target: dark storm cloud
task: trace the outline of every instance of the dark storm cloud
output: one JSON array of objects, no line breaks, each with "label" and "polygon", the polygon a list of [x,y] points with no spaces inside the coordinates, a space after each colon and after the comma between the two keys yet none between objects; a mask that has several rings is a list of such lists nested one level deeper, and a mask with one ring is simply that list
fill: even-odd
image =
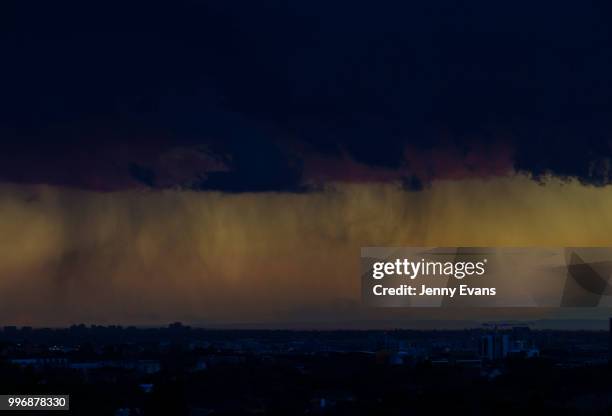
[{"label": "dark storm cloud", "polygon": [[105,2],[50,2],[6,2],[2,4],[0,131],[3,143],[0,177],[7,181],[52,183],[99,189],[112,189],[136,186],[163,187],[179,186],[202,190],[243,191],[301,191],[317,180],[397,180],[409,189],[419,189],[432,179],[497,174],[509,169],[526,172],[538,179],[550,174],[578,178],[585,183],[600,185],[610,182],[612,86],[612,35],[606,18],[611,10],[607,3],[544,2],[512,4],[478,1],[457,6],[456,2],[283,2],[279,1]]}]

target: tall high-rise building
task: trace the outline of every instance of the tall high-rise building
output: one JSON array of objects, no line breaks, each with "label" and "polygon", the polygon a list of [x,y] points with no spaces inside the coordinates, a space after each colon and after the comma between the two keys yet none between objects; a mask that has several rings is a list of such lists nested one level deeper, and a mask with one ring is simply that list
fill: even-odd
[{"label": "tall high-rise building", "polygon": [[480,342],[480,353],[481,357],[491,360],[498,360],[507,357],[510,349],[510,338],[509,334],[495,333],[488,335],[482,335]]}]

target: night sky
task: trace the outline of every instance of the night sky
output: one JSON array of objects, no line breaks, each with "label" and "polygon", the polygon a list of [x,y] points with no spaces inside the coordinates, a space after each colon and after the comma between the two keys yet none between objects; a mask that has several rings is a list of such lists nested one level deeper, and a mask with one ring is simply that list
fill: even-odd
[{"label": "night sky", "polygon": [[612,5],[608,2],[471,2],[227,1],[178,2],[4,1],[0,7],[0,275],[0,323],[41,324],[96,323],[163,323],[173,320],[214,324],[306,322],[327,323],[389,318],[389,314],[364,310],[359,304],[358,247],[380,245],[587,245],[612,245],[612,116]]}]

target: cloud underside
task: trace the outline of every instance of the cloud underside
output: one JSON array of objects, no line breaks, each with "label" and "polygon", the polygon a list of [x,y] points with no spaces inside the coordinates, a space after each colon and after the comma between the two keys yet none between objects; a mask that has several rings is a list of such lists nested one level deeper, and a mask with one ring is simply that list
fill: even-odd
[{"label": "cloud underside", "polygon": [[285,192],[296,193],[319,190],[330,183],[363,183],[400,184],[406,191],[422,191],[434,181],[503,177],[521,173],[542,184],[548,176],[564,180],[577,180],[584,185],[605,186],[611,182],[611,147],[602,141],[567,140],[563,142],[503,140],[438,140],[432,143],[390,142],[380,139],[366,142],[376,156],[361,154],[363,144],[335,142],[333,148],[322,151],[312,142],[295,140],[237,139],[182,143],[176,140],[104,141],[90,143],[58,142],[34,146],[18,144],[7,146],[7,151],[0,156],[0,180],[13,183],[58,185],[88,190],[109,191],[129,189],[178,189],[199,191],[246,192]]},{"label": "cloud underside", "polygon": [[171,7],[132,5],[109,1],[99,5],[70,1],[37,4],[36,9],[17,4],[7,8],[1,25],[0,46],[3,52],[0,110],[0,181],[62,185],[94,190],[114,190],[136,188],[212,190],[231,192],[304,192],[337,181],[348,183],[385,182],[403,183],[406,189],[422,190],[435,180],[492,177],[519,171],[539,181],[549,175],[599,186],[610,183],[612,90],[612,55],[608,5],[520,4],[504,5],[479,0],[460,7],[448,0],[429,4],[383,1],[374,7],[346,1],[270,2],[263,4],[242,0],[227,2],[180,2]]}]

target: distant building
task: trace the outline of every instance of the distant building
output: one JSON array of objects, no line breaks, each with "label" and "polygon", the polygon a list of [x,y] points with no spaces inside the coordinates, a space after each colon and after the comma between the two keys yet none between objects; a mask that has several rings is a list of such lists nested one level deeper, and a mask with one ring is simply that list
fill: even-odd
[{"label": "distant building", "polygon": [[41,357],[39,358],[31,358],[11,359],[10,362],[19,366],[24,367],[41,368],[56,367],[54,368],[63,367],[68,367],[68,359],[61,357]]},{"label": "distant building", "polygon": [[14,338],[15,337],[19,334],[18,328],[15,326],[4,326],[3,332],[6,337]]},{"label": "distant building", "polygon": [[513,357],[534,358],[539,357],[539,349],[532,346],[527,342],[522,340],[514,340],[511,345],[510,351],[509,351],[508,355]]},{"label": "distant building", "polygon": [[512,338],[515,340],[529,340],[531,337],[531,330],[529,326],[513,326],[512,329]]},{"label": "distant building", "polygon": [[160,362],[157,360],[98,360],[100,361],[80,362],[76,362],[70,363],[69,367],[72,369],[78,370],[86,372],[103,368],[120,368],[128,370],[134,370],[144,374],[154,374],[159,372],[161,368]]},{"label": "distant building", "polygon": [[92,362],[80,362],[70,363],[69,367],[74,370],[77,370],[85,372],[102,368],[107,367],[106,362],[102,361],[94,361]]},{"label": "distant building", "polygon": [[480,356],[484,359],[492,361],[503,359],[507,357],[524,358],[534,358],[539,357],[540,351],[534,346],[533,339],[529,326],[513,326],[511,330],[499,331],[495,328],[494,332],[482,336],[480,340],[479,349]]},{"label": "distant building", "polygon": [[510,338],[509,334],[496,333],[482,336],[480,342],[480,356],[485,359],[492,360],[499,360],[507,357],[510,350]]}]

